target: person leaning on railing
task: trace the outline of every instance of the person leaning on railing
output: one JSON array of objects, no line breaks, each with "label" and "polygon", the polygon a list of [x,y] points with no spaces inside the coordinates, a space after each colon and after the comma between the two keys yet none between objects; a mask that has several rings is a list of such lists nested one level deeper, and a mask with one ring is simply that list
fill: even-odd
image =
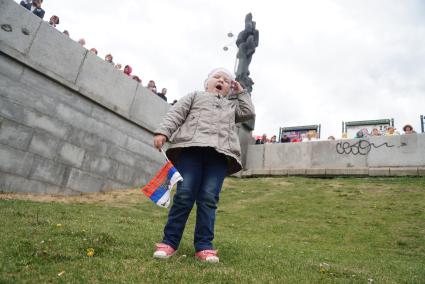
[{"label": "person leaning on railing", "polygon": [[404,134],[414,134],[417,132],[415,131],[414,131],[412,126],[410,124],[406,124],[403,128]]},{"label": "person leaning on railing", "polygon": [[400,135],[393,126],[389,126],[387,129],[385,136],[389,136]]},{"label": "person leaning on railing", "polygon": [[45,12],[41,7],[43,0],[32,0],[34,1],[28,0],[23,0],[25,1],[21,1],[20,4],[22,6],[36,15],[42,19],[44,18]]}]

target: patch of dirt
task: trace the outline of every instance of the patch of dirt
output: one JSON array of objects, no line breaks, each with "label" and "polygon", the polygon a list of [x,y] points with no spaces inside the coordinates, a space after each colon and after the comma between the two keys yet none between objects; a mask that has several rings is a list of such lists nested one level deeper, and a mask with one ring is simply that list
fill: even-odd
[{"label": "patch of dirt", "polygon": [[331,188],[337,189],[345,187],[346,185],[342,183],[328,183],[327,186]]},{"label": "patch of dirt", "polygon": [[273,182],[273,185],[280,186],[289,186],[287,187],[292,186],[294,185],[294,183],[285,181],[279,181],[277,182]]}]

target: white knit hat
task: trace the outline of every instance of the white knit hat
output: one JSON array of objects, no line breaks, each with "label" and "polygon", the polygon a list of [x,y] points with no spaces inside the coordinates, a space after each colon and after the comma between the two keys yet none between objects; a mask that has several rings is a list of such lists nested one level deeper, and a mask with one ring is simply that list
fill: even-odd
[{"label": "white knit hat", "polygon": [[214,75],[219,72],[226,74],[231,80],[235,80],[235,78],[233,74],[228,70],[224,68],[215,68],[209,73],[207,78],[204,82],[204,87],[207,88],[207,83],[210,78]]}]

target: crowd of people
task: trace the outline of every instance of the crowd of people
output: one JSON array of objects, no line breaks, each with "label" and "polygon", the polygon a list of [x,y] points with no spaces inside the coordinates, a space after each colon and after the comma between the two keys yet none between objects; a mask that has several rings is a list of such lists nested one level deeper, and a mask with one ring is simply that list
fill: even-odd
[{"label": "crowd of people", "polygon": [[[357,132],[354,138],[365,138],[375,136],[389,136],[400,135],[400,134],[397,130],[397,129],[392,126],[388,126],[383,134],[377,128],[373,128],[371,132],[370,133],[366,127],[362,129]],[[402,128],[404,133],[402,134],[412,134],[416,133],[413,128],[410,124],[407,124]]]},{"label": "crowd of people", "polygon": [[[21,0],[20,5],[30,11],[34,14],[42,19],[44,18],[45,12],[42,7],[43,0]],[[104,56],[105,61],[113,65],[117,70],[122,70],[124,74],[132,79],[136,81],[140,84],[142,84],[142,79],[137,75],[132,74],[133,68],[129,65],[125,65],[123,69],[122,68],[122,64],[118,63],[114,63],[112,54],[109,53]],[[157,89],[156,84],[154,80],[150,80],[146,86],[151,92],[167,102],[167,88],[162,88],[161,92],[158,92]],[[59,17],[56,15],[52,15],[49,20],[49,25],[56,28],[60,21]],[[81,38],[77,41],[81,46],[85,47],[86,43],[85,38]],[[90,48],[89,51],[98,56],[98,50],[95,48]],[[69,30],[64,30],[63,34],[69,37],[70,35]],[[171,104],[172,106],[178,101],[174,100]]]},{"label": "crowd of people", "polygon": [[[271,136],[271,138],[267,138],[267,134],[263,134],[262,136],[255,136],[254,138],[257,144],[267,144],[282,143],[305,142],[316,141],[320,140],[318,134],[314,131],[310,131],[302,135],[294,136],[289,136],[285,134],[278,140],[276,135]],[[415,134],[416,132],[410,124],[406,124],[403,128],[403,133],[401,134],[392,126],[388,126],[383,133],[376,128],[373,128],[371,132],[367,128],[363,128],[357,132],[354,138],[364,138],[376,136],[387,136],[402,135]],[[349,139],[347,133],[342,133],[341,139]],[[327,140],[336,140],[335,136],[332,135],[327,138]]]},{"label": "crowd of people", "polygon": [[308,132],[298,136],[289,136],[285,134],[279,139],[278,140],[276,135],[271,136],[270,140],[265,133],[261,137],[259,136],[255,136],[256,144],[268,144],[283,143],[300,142],[315,141],[319,140],[319,134],[314,131],[310,131]]}]

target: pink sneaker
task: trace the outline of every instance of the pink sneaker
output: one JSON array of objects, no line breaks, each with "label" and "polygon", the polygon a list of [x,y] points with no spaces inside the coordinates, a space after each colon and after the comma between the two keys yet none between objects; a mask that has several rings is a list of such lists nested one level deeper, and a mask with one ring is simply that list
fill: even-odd
[{"label": "pink sneaker", "polygon": [[156,249],[153,255],[154,258],[161,259],[167,259],[171,257],[176,251],[175,249],[168,245],[163,243],[158,243],[160,244],[156,244]]},{"label": "pink sneaker", "polygon": [[195,253],[195,257],[201,261],[205,262],[214,263],[218,263],[219,261],[219,259],[217,255],[218,250],[203,250]]}]

